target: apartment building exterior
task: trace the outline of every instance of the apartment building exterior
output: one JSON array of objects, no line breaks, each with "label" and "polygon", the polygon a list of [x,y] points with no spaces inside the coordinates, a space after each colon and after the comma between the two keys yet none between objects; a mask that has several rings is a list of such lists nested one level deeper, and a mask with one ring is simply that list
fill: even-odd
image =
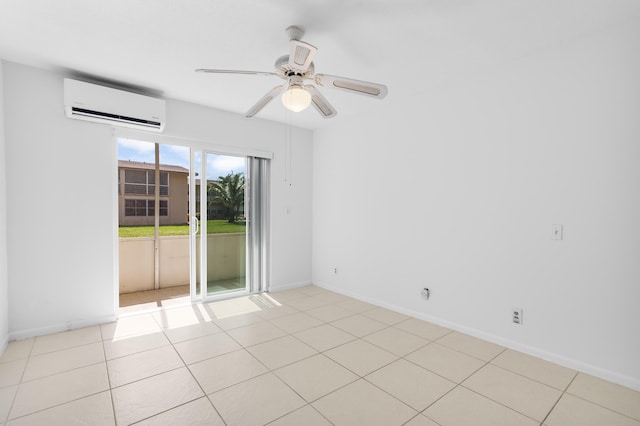
[{"label": "apartment building exterior", "polygon": [[[154,225],[155,195],[155,167],[153,163],[119,160],[118,165],[118,196],[119,226],[133,226]],[[160,210],[160,225],[176,225],[188,223],[188,169],[175,165],[159,164],[160,180],[159,184],[160,194],[159,202]]]}]

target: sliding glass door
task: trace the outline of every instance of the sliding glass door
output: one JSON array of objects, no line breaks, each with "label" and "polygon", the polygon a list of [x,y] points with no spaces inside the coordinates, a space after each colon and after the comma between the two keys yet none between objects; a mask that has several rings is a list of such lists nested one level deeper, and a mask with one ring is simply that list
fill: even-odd
[{"label": "sliding glass door", "polygon": [[202,294],[204,299],[208,299],[233,293],[248,291],[247,284],[248,257],[247,252],[248,228],[247,215],[247,157],[226,155],[203,151],[193,152],[196,177],[194,184],[195,221],[199,224],[198,229],[194,231],[194,251],[196,255],[195,273],[196,279],[196,295]]},{"label": "sliding glass door", "polygon": [[[119,250],[119,291],[136,304],[146,303],[149,308],[201,300],[210,300],[266,290],[267,240],[268,160],[252,156],[216,152],[198,147],[118,138],[118,172]],[[142,301],[142,295],[150,300]]]}]

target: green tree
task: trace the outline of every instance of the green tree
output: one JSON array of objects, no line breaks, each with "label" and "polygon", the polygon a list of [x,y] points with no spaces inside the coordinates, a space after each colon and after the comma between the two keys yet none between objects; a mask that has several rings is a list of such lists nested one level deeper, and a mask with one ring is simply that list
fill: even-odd
[{"label": "green tree", "polygon": [[244,203],[245,191],[245,178],[243,173],[236,174],[232,172],[225,176],[220,176],[217,181],[208,182],[207,188],[208,194],[211,196],[209,200],[209,205],[217,205],[223,207],[225,216],[229,223],[235,223],[238,215],[242,208]]}]

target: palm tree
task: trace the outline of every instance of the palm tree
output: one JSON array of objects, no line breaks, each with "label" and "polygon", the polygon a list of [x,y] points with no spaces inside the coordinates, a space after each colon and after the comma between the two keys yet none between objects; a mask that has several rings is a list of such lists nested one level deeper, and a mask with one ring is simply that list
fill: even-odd
[{"label": "palm tree", "polygon": [[229,223],[235,223],[238,214],[244,203],[245,185],[245,179],[243,173],[236,174],[232,172],[225,176],[220,176],[217,181],[208,182],[207,190],[211,197],[209,201],[209,205],[218,205],[223,207],[225,211],[225,215]]}]

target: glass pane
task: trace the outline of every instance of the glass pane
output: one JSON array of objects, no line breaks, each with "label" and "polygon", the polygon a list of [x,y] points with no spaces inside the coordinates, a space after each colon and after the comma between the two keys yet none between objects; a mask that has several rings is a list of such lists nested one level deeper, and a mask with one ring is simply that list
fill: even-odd
[{"label": "glass pane", "polygon": [[[145,171],[137,170],[125,170],[125,183],[129,183],[146,184],[146,173]],[[128,166],[134,167],[136,166],[132,164]]]},{"label": "glass pane", "polygon": [[246,289],[246,232],[245,209],[245,181],[246,161],[245,157],[239,157],[206,153],[206,185],[207,213],[207,294],[212,295]]},{"label": "glass pane", "polygon": [[165,172],[161,172],[160,175],[160,185],[168,185],[169,179],[169,174]]},{"label": "glass pane", "polygon": [[[154,242],[155,234],[155,209],[156,203],[153,185],[156,165],[155,152],[156,144],[119,138],[118,143],[118,173],[121,191],[118,198],[120,207],[119,224],[119,267],[120,307],[142,303],[141,309],[152,307],[173,305],[190,301],[190,241],[188,217],[189,148],[160,144],[158,166],[161,170],[159,208],[158,240]],[[154,268],[157,261],[160,267]]]}]

